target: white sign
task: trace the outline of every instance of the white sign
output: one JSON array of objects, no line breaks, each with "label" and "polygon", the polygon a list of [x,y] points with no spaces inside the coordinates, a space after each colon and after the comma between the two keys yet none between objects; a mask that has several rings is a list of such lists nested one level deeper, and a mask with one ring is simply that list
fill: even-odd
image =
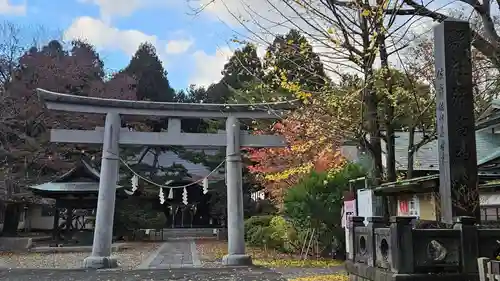
[{"label": "white sign", "polygon": [[345,228],[347,227],[349,220],[350,217],[355,216],[356,216],[356,200],[353,200],[349,201],[344,201],[344,205],[342,215],[342,227]]},{"label": "white sign", "polygon": [[365,218],[364,220],[364,224],[367,225],[368,223],[367,219],[368,217],[372,217],[376,215],[374,211],[374,198],[373,191],[370,189],[359,189],[361,190],[357,190],[357,198],[359,207],[358,210],[358,215]]},{"label": "white sign", "polygon": [[344,204],[342,214],[342,225],[345,229],[346,252],[350,255],[350,246],[348,242],[350,238],[350,233],[348,225],[349,223],[349,218],[357,215],[356,208],[356,200],[352,200],[348,201],[344,201]]}]

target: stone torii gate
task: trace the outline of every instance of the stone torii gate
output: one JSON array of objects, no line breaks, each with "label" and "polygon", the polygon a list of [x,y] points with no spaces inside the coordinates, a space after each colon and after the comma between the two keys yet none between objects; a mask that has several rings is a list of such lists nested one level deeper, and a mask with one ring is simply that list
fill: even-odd
[{"label": "stone torii gate", "polygon": [[[115,203],[116,183],[118,179],[119,161],[119,145],[137,145],[164,146],[168,145],[189,146],[226,146],[227,203],[228,253],[223,259],[224,265],[251,265],[252,259],[245,251],[242,185],[242,167],[240,147],[280,147],[286,144],[281,136],[267,135],[251,135],[240,131],[239,119],[276,119],[279,115],[276,111],[291,109],[290,103],[273,103],[246,105],[201,104],[171,103],[106,99],[57,93],[37,88],[38,96],[48,109],[71,112],[106,114],[104,130],[73,130],[51,129],[51,142],[68,143],[86,143],[103,144],[98,200],[92,254],[83,261],[86,268],[106,268],[117,267],[117,260],[111,257],[112,234]],[[133,132],[121,128],[121,115],[169,116],[167,132]],[[181,118],[226,118],[226,132],[221,134],[181,133]]]}]

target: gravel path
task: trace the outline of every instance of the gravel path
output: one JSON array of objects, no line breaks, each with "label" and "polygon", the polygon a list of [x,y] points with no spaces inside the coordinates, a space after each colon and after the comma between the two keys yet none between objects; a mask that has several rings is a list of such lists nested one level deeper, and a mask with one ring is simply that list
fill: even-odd
[{"label": "gravel path", "polygon": [[[91,253],[85,252],[74,252],[72,253],[0,253],[0,266],[11,268],[44,268],[67,269],[72,269],[81,268],[83,260]],[[136,269],[151,253],[155,252],[161,244],[159,243],[131,243],[126,245],[126,248],[112,254],[117,257],[120,268],[127,269]]]},{"label": "gravel path", "polygon": [[242,268],[206,269],[181,269],[159,270],[110,271],[69,270],[23,270],[21,269],[0,271],[0,280],[4,281],[30,281],[34,280],[39,281],[136,281],[143,280],[154,281],[158,280],[187,281],[269,281],[287,281],[278,274],[270,270],[262,268],[250,268],[240,267]]}]

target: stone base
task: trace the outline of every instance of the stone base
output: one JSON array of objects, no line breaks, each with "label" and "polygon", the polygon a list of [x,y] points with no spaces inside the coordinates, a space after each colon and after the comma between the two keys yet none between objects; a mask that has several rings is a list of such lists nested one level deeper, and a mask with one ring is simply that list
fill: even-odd
[{"label": "stone base", "polygon": [[227,266],[249,266],[253,265],[251,256],[243,254],[232,254],[228,255],[227,255],[222,258],[222,263]]},{"label": "stone base", "polygon": [[90,256],[86,258],[85,258],[83,263],[83,267],[85,268],[96,269],[105,269],[114,268],[118,267],[117,259],[113,257],[102,257]]}]

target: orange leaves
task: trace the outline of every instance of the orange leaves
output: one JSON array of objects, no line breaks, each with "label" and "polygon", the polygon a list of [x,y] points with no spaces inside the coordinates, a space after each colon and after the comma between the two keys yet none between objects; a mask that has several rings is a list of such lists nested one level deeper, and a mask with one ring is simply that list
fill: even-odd
[{"label": "orange leaves", "polygon": [[[282,135],[286,139],[287,147],[279,148],[248,149],[249,158],[256,164],[249,167],[249,171],[255,175],[266,190],[277,203],[281,202],[285,194],[285,190],[297,183],[301,176],[308,173],[312,170],[325,171],[337,168],[345,163],[344,159],[340,154],[338,150],[340,145],[339,138],[327,130],[321,129],[321,125],[315,124],[315,120],[311,120],[307,123],[296,118],[291,117],[275,124],[271,129],[271,133]],[[257,133],[263,133],[258,130]]]}]

